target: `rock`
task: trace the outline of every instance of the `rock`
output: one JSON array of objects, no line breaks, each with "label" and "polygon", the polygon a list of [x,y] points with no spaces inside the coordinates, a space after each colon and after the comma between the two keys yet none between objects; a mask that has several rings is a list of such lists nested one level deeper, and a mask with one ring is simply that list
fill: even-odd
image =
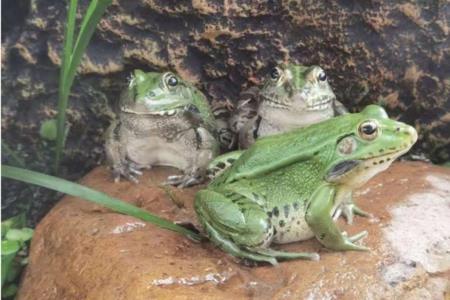
[{"label": "rock", "polygon": [[[355,193],[356,201],[361,208],[372,213],[372,218],[356,218],[353,225],[340,224],[342,229],[351,234],[367,229],[370,235],[362,242],[373,250],[369,252],[334,252],[326,250],[315,240],[284,245],[278,248],[293,251],[320,251],[321,261],[298,261],[282,262],[275,267],[269,265],[249,266],[224,253],[208,242],[196,243],[184,237],[124,215],[117,214],[96,205],[71,197],[64,197],[37,226],[31,247],[30,259],[17,299],[261,299],[443,299],[450,296],[450,169],[414,162],[399,162],[375,178]],[[166,168],[156,168],[146,173],[138,185],[128,182],[113,184],[106,169],[100,166],[85,177],[82,183],[133,203],[156,214],[175,221],[196,223],[192,207],[194,193],[198,188],[180,190],[173,188],[166,190],[157,185],[172,171]]]}]

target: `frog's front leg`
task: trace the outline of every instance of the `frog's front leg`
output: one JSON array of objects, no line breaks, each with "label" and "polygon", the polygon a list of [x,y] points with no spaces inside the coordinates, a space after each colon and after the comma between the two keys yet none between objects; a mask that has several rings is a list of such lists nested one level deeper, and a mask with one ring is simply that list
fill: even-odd
[{"label": "frog's front leg", "polygon": [[138,167],[135,163],[129,162],[126,156],[126,150],[123,142],[120,138],[121,122],[115,119],[108,129],[106,133],[106,140],[105,147],[106,157],[108,162],[111,167],[114,180],[116,182],[120,181],[120,177],[124,177],[131,181],[138,183],[137,175],[138,177],[143,173],[139,170],[143,167]]},{"label": "frog's front leg", "polygon": [[291,253],[273,250],[268,248],[272,240],[274,232],[274,228],[267,214],[261,206],[255,202],[239,194],[231,193],[226,196],[220,193],[209,190],[202,190],[197,193],[195,201],[195,209],[204,228],[211,241],[223,250],[237,257],[249,259],[254,261],[267,262],[274,265],[277,264],[277,259],[318,259],[317,253]]},{"label": "frog's front leg", "polygon": [[242,150],[237,150],[235,151],[229,152],[224,154],[217,157],[208,164],[207,170],[207,174],[208,178],[212,180],[213,179],[217,177],[225,171],[242,155],[244,151]]},{"label": "frog's front leg", "polygon": [[349,225],[353,224],[353,221],[354,215],[358,215],[364,217],[369,217],[372,215],[371,214],[365,211],[360,208],[355,204],[354,203],[352,197],[352,192],[349,192],[345,197],[344,201],[339,206],[334,213],[333,218],[335,222],[341,215],[345,217],[346,220]]},{"label": "frog's front leg", "polygon": [[323,185],[317,188],[308,204],[305,218],[309,226],[320,243],[329,249],[340,250],[354,250],[365,251],[369,248],[359,245],[353,243],[362,238],[368,234],[364,231],[352,237],[348,237],[342,234],[332,218],[331,214],[334,206],[334,202],[336,194],[335,188],[329,185]]},{"label": "frog's front leg", "polygon": [[166,184],[172,185],[183,188],[202,183],[206,180],[207,167],[211,160],[216,157],[219,151],[219,144],[209,131],[202,127],[195,129],[195,136],[197,143],[197,148],[192,150],[190,157],[191,162],[188,168],[185,170],[183,175],[173,175],[168,177]]},{"label": "frog's front leg", "polygon": [[335,116],[347,114],[348,112],[348,110],[346,108],[340,101],[336,100],[335,100],[333,104],[333,108]]}]

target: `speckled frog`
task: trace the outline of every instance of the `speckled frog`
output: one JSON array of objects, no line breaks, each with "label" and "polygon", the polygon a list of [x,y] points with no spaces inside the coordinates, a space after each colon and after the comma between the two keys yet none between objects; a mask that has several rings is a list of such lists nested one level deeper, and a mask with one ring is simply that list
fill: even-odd
[{"label": "speckled frog", "polygon": [[251,147],[243,152],[237,160],[205,189],[198,192],[195,199],[195,209],[201,223],[212,242],[225,251],[237,257],[276,264],[278,259],[318,259],[318,253],[292,253],[273,250],[269,246],[273,243],[286,243],[305,240],[314,237],[327,248],[337,250],[368,250],[357,242],[368,233],[362,232],[350,237],[342,233],[334,222],[332,215],[341,203],[346,200],[354,189],[360,187],[376,174],[388,168],[395,159],[409,150],[417,139],[416,130],[409,125],[390,119],[381,107],[371,104],[359,113],[347,114],[286,133],[271,136],[257,140]]},{"label": "speckled frog", "polygon": [[169,176],[167,183],[183,187],[203,182],[206,165],[218,154],[218,144],[215,138],[216,124],[205,97],[200,91],[171,72],[160,73],[135,70],[128,87],[120,97],[119,117],[110,127],[107,134],[106,147],[107,158],[112,167],[114,177],[118,180],[121,176],[136,182],[137,176],[141,174],[141,169],[153,166],[171,166],[184,171],[184,175]]},{"label": "speckled frog", "polygon": [[253,87],[241,93],[235,113],[230,121],[230,129],[237,133],[239,148],[244,149],[249,147],[257,138],[287,131],[323,121],[335,116],[343,114],[347,112],[344,106],[337,100],[329,84],[324,70],[318,66],[305,66],[293,64],[287,64],[273,68],[261,87]]}]

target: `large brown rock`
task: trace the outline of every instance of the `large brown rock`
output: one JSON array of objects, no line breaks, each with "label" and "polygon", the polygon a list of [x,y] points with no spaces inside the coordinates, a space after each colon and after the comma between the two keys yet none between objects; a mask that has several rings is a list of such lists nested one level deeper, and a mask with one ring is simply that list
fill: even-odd
[{"label": "large brown rock", "polygon": [[[450,170],[422,163],[396,163],[387,171],[379,175],[356,193],[356,202],[364,209],[372,212],[373,218],[357,218],[352,226],[341,224],[350,234],[368,229],[369,235],[363,242],[373,250],[369,252],[332,252],[325,249],[315,240],[284,245],[278,248],[294,251],[320,251],[321,261],[298,261],[282,262],[275,267],[269,265],[245,266],[207,242],[201,244],[193,242],[175,233],[163,230],[130,217],[118,214],[73,197],[66,197],[39,223],[31,246],[30,261],[23,279],[18,299],[211,299],[443,299],[450,296]],[[81,181],[87,185],[123,199],[171,220],[195,222],[192,207],[194,189],[168,191],[157,185],[171,170],[158,168],[145,174],[140,184],[125,182],[113,185],[106,168],[97,168]]]},{"label": "large brown rock", "polygon": [[[103,157],[102,134],[111,120],[107,104],[117,101],[117,96],[133,68],[148,70],[173,70],[202,89],[211,101],[236,100],[241,89],[259,82],[272,65],[288,60],[304,64],[319,64],[326,70],[339,99],[354,112],[371,103],[385,104],[390,115],[415,126],[418,130],[420,138],[413,151],[424,154],[438,164],[450,159],[450,37],[450,5],[448,1],[436,0],[405,1],[387,0],[348,0],[314,1],[278,0],[263,1],[245,0],[193,0],[189,1],[147,0],[117,0],[111,5],[94,34],[73,89],[68,111],[69,134],[62,167],[70,179],[76,179],[99,163]],[[38,133],[42,120],[55,117],[56,110],[58,71],[66,13],[66,1],[42,0],[3,1],[2,64],[2,142],[8,144],[33,169],[47,171],[53,160],[52,143],[44,144]],[[16,198],[30,199],[30,193],[23,195],[27,190],[7,183],[4,199],[9,203]],[[88,1],[79,1],[83,13]],[[51,197],[42,197],[37,203],[43,203]]]}]

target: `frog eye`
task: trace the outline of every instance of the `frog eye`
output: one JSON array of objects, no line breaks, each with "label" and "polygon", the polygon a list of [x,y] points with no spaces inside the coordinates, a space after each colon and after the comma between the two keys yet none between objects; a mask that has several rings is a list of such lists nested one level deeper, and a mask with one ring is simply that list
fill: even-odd
[{"label": "frog eye", "polygon": [[370,120],[362,123],[361,124],[359,127],[359,134],[363,139],[367,140],[371,140],[375,139],[378,135],[379,129],[378,125],[375,121],[371,120]]},{"label": "frog eye", "polygon": [[327,80],[327,76],[324,71],[321,71],[318,75],[318,77],[317,75],[318,80],[323,82]]},{"label": "frog eye", "polygon": [[270,73],[270,77],[274,80],[276,80],[280,77],[280,73],[278,68],[276,67],[272,69]]},{"label": "frog eye", "polygon": [[169,86],[173,87],[177,85],[178,83],[178,78],[177,80],[176,76],[172,75],[170,75],[167,79],[166,81]]}]

